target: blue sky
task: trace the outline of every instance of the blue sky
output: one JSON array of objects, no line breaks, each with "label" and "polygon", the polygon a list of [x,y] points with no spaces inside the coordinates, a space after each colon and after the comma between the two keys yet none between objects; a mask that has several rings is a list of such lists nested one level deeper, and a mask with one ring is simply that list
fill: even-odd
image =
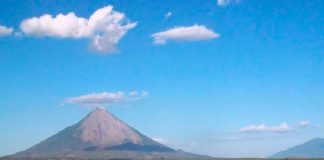
[{"label": "blue sky", "polygon": [[[0,155],[5,155],[26,149],[79,120],[90,111],[89,106],[102,105],[118,117],[143,133],[172,147],[196,153],[225,157],[264,157],[315,137],[324,137],[323,119],[324,113],[324,60],[324,2],[320,0],[306,1],[269,1],[265,0],[251,1],[244,0],[226,1],[207,0],[165,1],[150,1],[140,0],[131,2],[124,0],[102,1],[27,1],[3,0],[0,6],[0,71],[0,145]],[[95,25],[95,29],[82,26],[94,12],[111,5],[115,14],[125,14],[121,20],[116,18],[117,23],[107,22]],[[61,27],[72,23],[60,23],[54,19],[59,13],[64,16],[73,11],[76,18],[81,18],[71,31]],[[44,14],[52,15],[52,19],[46,21],[47,26],[42,28],[38,22]],[[103,97],[104,101],[94,103],[98,98]],[[156,37],[163,41],[156,44]],[[106,30],[106,26],[111,26],[112,30]],[[34,21],[28,21],[34,16]]]}]

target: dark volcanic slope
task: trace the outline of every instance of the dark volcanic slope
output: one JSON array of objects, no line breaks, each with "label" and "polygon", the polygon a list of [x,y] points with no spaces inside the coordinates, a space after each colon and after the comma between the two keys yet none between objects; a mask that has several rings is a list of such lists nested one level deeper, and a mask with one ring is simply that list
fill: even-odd
[{"label": "dark volcanic slope", "polygon": [[292,157],[296,157],[315,158],[324,158],[324,139],[322,138],[315,138],[302,144],[291,148],[281,152],[275,154],[270,157],[274,158],[279,158]]},{"label": "dark volcanic slope", "polygon": [[96,157],[100,159],[113,158],[129,158],[133,159],[154,158],[170,158],[172,159],[178,157],[188,157],[186,158],[198,157],[203,158],[203,156],[196,155],[184,152],[174,150],[153,140],[137,131],[120,120],[108,112],[102,109],[96,109],[87,115],[86,117],[76,124],[69,127],[52,136],[40,143],[26,150],[10,156],[14,158],[24,157],[43,158],[66,157],[85,158],[92,158]]}]

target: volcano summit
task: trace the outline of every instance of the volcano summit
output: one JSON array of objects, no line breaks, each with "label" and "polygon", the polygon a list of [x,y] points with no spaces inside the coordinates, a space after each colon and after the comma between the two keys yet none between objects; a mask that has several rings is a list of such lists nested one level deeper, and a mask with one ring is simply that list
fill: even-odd
[{"label": "volcano summit", "polygon": [[203,159],[207,157],[172,149],[149,138],[123,122],[110,113],[103,109],[97,108],[79,122],[63,130],[40,143],[24,151],[23,151],[7,157],[10,158],[21,158],[25,159],[32,158],[42,159],[53,158],[99,159],[159,159],[163,158],[171,159],[196,158]]}]

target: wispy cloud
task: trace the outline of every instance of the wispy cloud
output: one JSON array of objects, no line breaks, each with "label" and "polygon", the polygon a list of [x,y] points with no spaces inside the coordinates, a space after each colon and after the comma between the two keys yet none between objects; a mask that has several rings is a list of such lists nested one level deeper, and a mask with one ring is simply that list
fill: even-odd
[{"label": "wispy cloud", "polygon": [[75,97],[71,97],[66,99],[64,102],[64,104],[76,104],[84,106],[95,107],[99,106],[112,104],[117,103],[130,101],[137,100],[144,98],[148,96],[148,92],[144,91],[139,92],[137,91],[132,91],[127,93],[121,92],[110,92],[92,93]]},{"label": "wispy cloud", "polygon": [[219,34],[216,33],[210,29],[202,25],[192,25],[194,26],[183,27],[185,26],[179,27],[175,27],[171,29],[164,31],[152,34],[152,36],[154,40],[153,44],[164,44],[168,41],[170,40],[183,41],[200,41],[204,40],[213,39],[219,37]]},{"label": "wispy cloud", "polygon": [[277,126],[269,126],[265,124],[255,125],[251,125],[244,127],[239,130],[242,132],[277,132],[281,133],[285,132],[289,132],[293,130],[293,128],[286,123],[283,123]]},{"label": "wispy cloud", "polygon": [[222,6],[220,7],[224,7],[230,4],[236,4],[240,2],[242,0],[217,0],[217,5]]},{"label": "wispy cloud", "polygon": [[11,35],[13,33],[14,29],[13,28],[1,25],[0,26],[0,37],[7,36]]},{"label": "wispy cloud", "polygon": [[93,50],[98,52],[109,53],[116,51],[116,45],[120,40],[127,32],[129,30],[135,27],[138,24],[135,22],[131,23],[125,16],[124,14],[113,10],[113,7],[109,5],[109,6],[104,7],[97,10],[91,15],[89,19],[81,17],[76,16],[74,12],[71,12],[67,14],[59,14],[54,16],[47,14],[43,15],[39,17],[35,17],[23,20],[20,25],[20,29],[24,34],[32,36],[45,37],[70,38],[77,39],[84,38],[91,39],[90,45]]},{"label": "wispy cloud", "polygon": [[217,140],[222,141],[232,141],[243,140],[244,138],[236,136],[224,136],[217,138]]},{"label": "wispy cloud", "polygon": [[172,15],[172,11],[171,13],[170,11],[166,13],[164,17],[166,18],[164,19],[167,19],[171,17]]},{"label": "wispy cloud", "polygon": [[152,138],[153,140],[159,143],[164,143],[166,141],[162,138]]},{"label": "wispy cloud", "polygon": [[299,129],[307,127],[309,124],[310,126],[310,121],[307,120],[299,122],[297,125],[295,125],[291,126],[286,123],[281,123],[280,125],[274,126],[269,126],[265,124],[254,125],[250,125],[242,128],[241,127],[240,132],[272,132],[283,133],[288,132],[295,131]]},{"label": "wispy cloud", "polygon": [[299,122],[297,126],[297,127],[302,128],[304,128],[310,125],[310,121],[306,120]]}]

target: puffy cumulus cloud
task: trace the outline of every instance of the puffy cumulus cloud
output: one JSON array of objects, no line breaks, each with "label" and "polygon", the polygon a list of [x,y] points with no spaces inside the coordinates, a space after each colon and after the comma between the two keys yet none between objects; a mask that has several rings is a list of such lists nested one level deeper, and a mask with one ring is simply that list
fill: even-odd
[{"label": "puffy cumulus cloud", "polygon": [[150,36],[152,36],[154,40],[154,44],[165,44],[168,40],[187,41],[200,41],[204,40],[213,39],[219,37],[219,34],[218,34],[213,31],[202,25],[192,25],[194,26],[184,27],[177,27],[161,32],[155,33]]},{"label": "puffy cumulus cloud", "polygon": [[0,37],[3,36],[8,36],[12,34],[14,30],[13,28],[4,26],[2,25],[0,25]]},{"label": "puffy cumulus cloud", "polygon": [[281,133],[293,131],[293,128],[286,123],[283,123],[277,126],[269,126],[264,124],[256,125],[252,125],[244,127],[239,130],[242,132],[276,132]]},{"label": "puffy cumulus cloud", "polygon": [[108,105],[110,104],[123,102],[137,100],[144,98],[148,96],[148,92],[144,91],[139,92],[137,91],[132,91],[128,93],[120,92],[108,92],[94,93],[83,95],[80,96],[67,98],[64,102],[64,104],[76,104],[86,106],[95,106],[95,107],[104,105]]},{"label": "puffy cumulus cloud", "polygon": [[75,15],[75,13],[71,12],[65,15],[61,14],[59,14],[55,17],[51,16],[53,15],[46,14],[42,16],[38,17],[34,17],[29,19],[23,20],[20,25],[21,30],[26,34],[38,36],[43,36],[54,37],[67,38],[69,37],[78,38],[90,36],[90,32],[87,28],[87,20],[84,18],[80,18]]},{"label": "puffy cumulus cloud", "polygon": [[218,5],[222,7],[224,7],[230,4],[234,3],[235,4],[240,2],[242,0],[217,0],[217,5]]},{"label": "puffy cumulus cloud", "polygon": [[89,19],[81,17],[76,16],[75,13],[71,12],[65,15],[61,14],[54,16],[47,14],[43,15],[39,17],[35,17],[23,20],[20,25],[20,28],[23,33],[28,35],[42,37],[72,38],[76,39],[85,38],[91,39],[90,45],[92,49],[96,51],[105,53],[114,52],[116,49],[116,45],[120,40],[127,32],[129,30],[135,27],[138,24],[135,22],[129,22],[129,21],[124,14],[113,10],[113,7],[109,5],[109,6],[104,7],[97,10],[89,17]]}]

